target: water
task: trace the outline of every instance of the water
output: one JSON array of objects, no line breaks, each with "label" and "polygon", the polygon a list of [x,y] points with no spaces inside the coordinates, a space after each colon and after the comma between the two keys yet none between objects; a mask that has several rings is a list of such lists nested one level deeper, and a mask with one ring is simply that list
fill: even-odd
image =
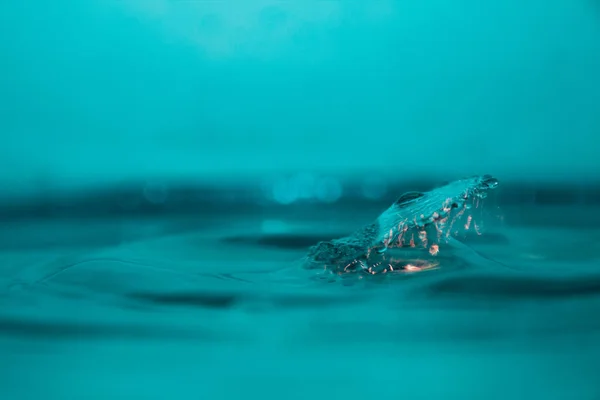
[{"label": "water", "polygon": [[[599,399],[599,290],[600,190],[590,187],[598,183],[600,114],[600,14],[597,0],[400,1],[297,1],[104,0],[100,1],[0,1],[0,395],[0,399],[330,398],[487,399]],[[482,173],[497,174],[503,191],[487,198],[485,207],[470,209],[472,228],[454,247],[442,248],[439,255],[402,253],[413,267],[435,262],[427,271],[371,277],[335,279],[322,271],[301,269],[298,262],[315,243],[345,236],[375,219],[404,192],[429,190],[432,183]]]},{"label": "water", "polygon": [[[600,352],[600,299],[599,258],[594,250],[600,231],[586,218],[598,210],[593,207],[554,207],[523,204],[503,207],[501,215],[490,205],[485,234],[463,239],[468,248],[512,268],[478,274],[476,259],[459,249],[443,255],[438,269],[382,280],[368,279],[330,282],[314,279],[316,272],[297,269],[297,261],[314,242],[347,234],[375,218],[382,205],[365,201],[352,204],[243,208],[230,204],[230,213],[198,209],[194,214],[173,209],[144,215],[136,212],[104,213],[14,219],[2,225],[0,338],[2,375],[0,382],[5,398],[94,399],[117,398],[161,399],[208,396],[214,398],[250,396],[304,398],[308,396],[443,398],[503,398],[596,399],[600,394],[595,378]],[[544,228],[535,222],[548,215]]]}]

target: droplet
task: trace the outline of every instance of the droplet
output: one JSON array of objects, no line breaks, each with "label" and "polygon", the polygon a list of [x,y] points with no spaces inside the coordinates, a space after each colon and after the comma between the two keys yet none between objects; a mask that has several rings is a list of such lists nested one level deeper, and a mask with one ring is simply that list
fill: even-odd
[{"label": "droplet", "polygon": [[418,199],[424,196],[425,194],[421,192],[407,192],[402,195],[396,200],[395,205],[399,206],[400,207],[404,207],[412,203]]},{"label": "droplet", "polygon": [[490,175],[484,175],[482,184],[488,188],[492,189],[498,186],[499,183],[497,179],[494,178]]}]

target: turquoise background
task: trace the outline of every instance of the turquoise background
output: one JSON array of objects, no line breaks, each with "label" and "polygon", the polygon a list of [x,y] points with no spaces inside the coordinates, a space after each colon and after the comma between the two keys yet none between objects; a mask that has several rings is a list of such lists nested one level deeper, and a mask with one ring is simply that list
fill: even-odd
[{"label": "turquoise background", "polygon": [[208,179],[260,177],[276,172],[317,172],[334,174],[375,173],[401,179],[422,174],[455,178],[462,174],[491,173],[503,179],[556,180],[594,180],[600,170],[598,135],[600,126],[600,12],[591,0],[397,1],[268,1],[82,0],[78,1],[7,1],[0,4],[0,133],[0,180],[6,197],[62,187],[70,188],[138,179]]},{"label": "turquoise background", "polygon": [[[0,400],[225,398],[298,399],[332,397],[372,399],[600,399],[597,375],[600,345],[598,192],[571,189],[600,179],[600,12],[599,0],[349,0],[331,1],[55,0],[1,0],[0,5],[0,387]],[[348,234],[371,222],[405,190],[429,190],[429,183],[476,174],[493,174],[507,191],[464,215],[485,223],[483,236],[465,236],[465,247],[442,253],[440,274],[379,284],[327,284],[298,266],[309,245]],[[257,191],[204,191],[207,181],[249,186]],[[477,278],[481,257],[501,263],[496,276]],[[337,177],[356,178],[359,185],[345,187]],[[105,185],[119,190],[80,190]],[[192,182],[178,191],[173,181]],[[567,188],[544,183],[576,182]],[[411,183],[385,186],[392,179]]]}]

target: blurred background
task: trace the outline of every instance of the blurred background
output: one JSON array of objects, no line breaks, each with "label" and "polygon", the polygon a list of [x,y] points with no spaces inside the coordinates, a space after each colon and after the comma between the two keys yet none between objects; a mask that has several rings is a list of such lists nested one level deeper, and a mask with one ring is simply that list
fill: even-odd
[{"label": "blurred background", "polygon": [[322,180],[319,190],[335,198],[340,180],[376,176],[376,186],[387,180],[453,179],[465,175],[491,173],[506,181],[580,185],[598,180],[600,139],[600,15],[595,0],[473,1],[318,1],[78,0],[67,2],[3,2],[0,6],[0,171],[1,199],[10,200],[139,182],[154,188],[168,182],[192,184],[263,184],[299,175]]}]

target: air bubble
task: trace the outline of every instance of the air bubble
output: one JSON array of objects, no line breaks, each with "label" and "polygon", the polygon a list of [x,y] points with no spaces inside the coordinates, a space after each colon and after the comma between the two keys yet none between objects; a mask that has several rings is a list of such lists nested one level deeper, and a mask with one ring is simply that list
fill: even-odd
[{"label": "air bubble", "polygon": [[499,183],[497,179],[494,178],[489,175],[484,175],[483,179],[483,184],[488,188],[492,189],[498,186]]}]

